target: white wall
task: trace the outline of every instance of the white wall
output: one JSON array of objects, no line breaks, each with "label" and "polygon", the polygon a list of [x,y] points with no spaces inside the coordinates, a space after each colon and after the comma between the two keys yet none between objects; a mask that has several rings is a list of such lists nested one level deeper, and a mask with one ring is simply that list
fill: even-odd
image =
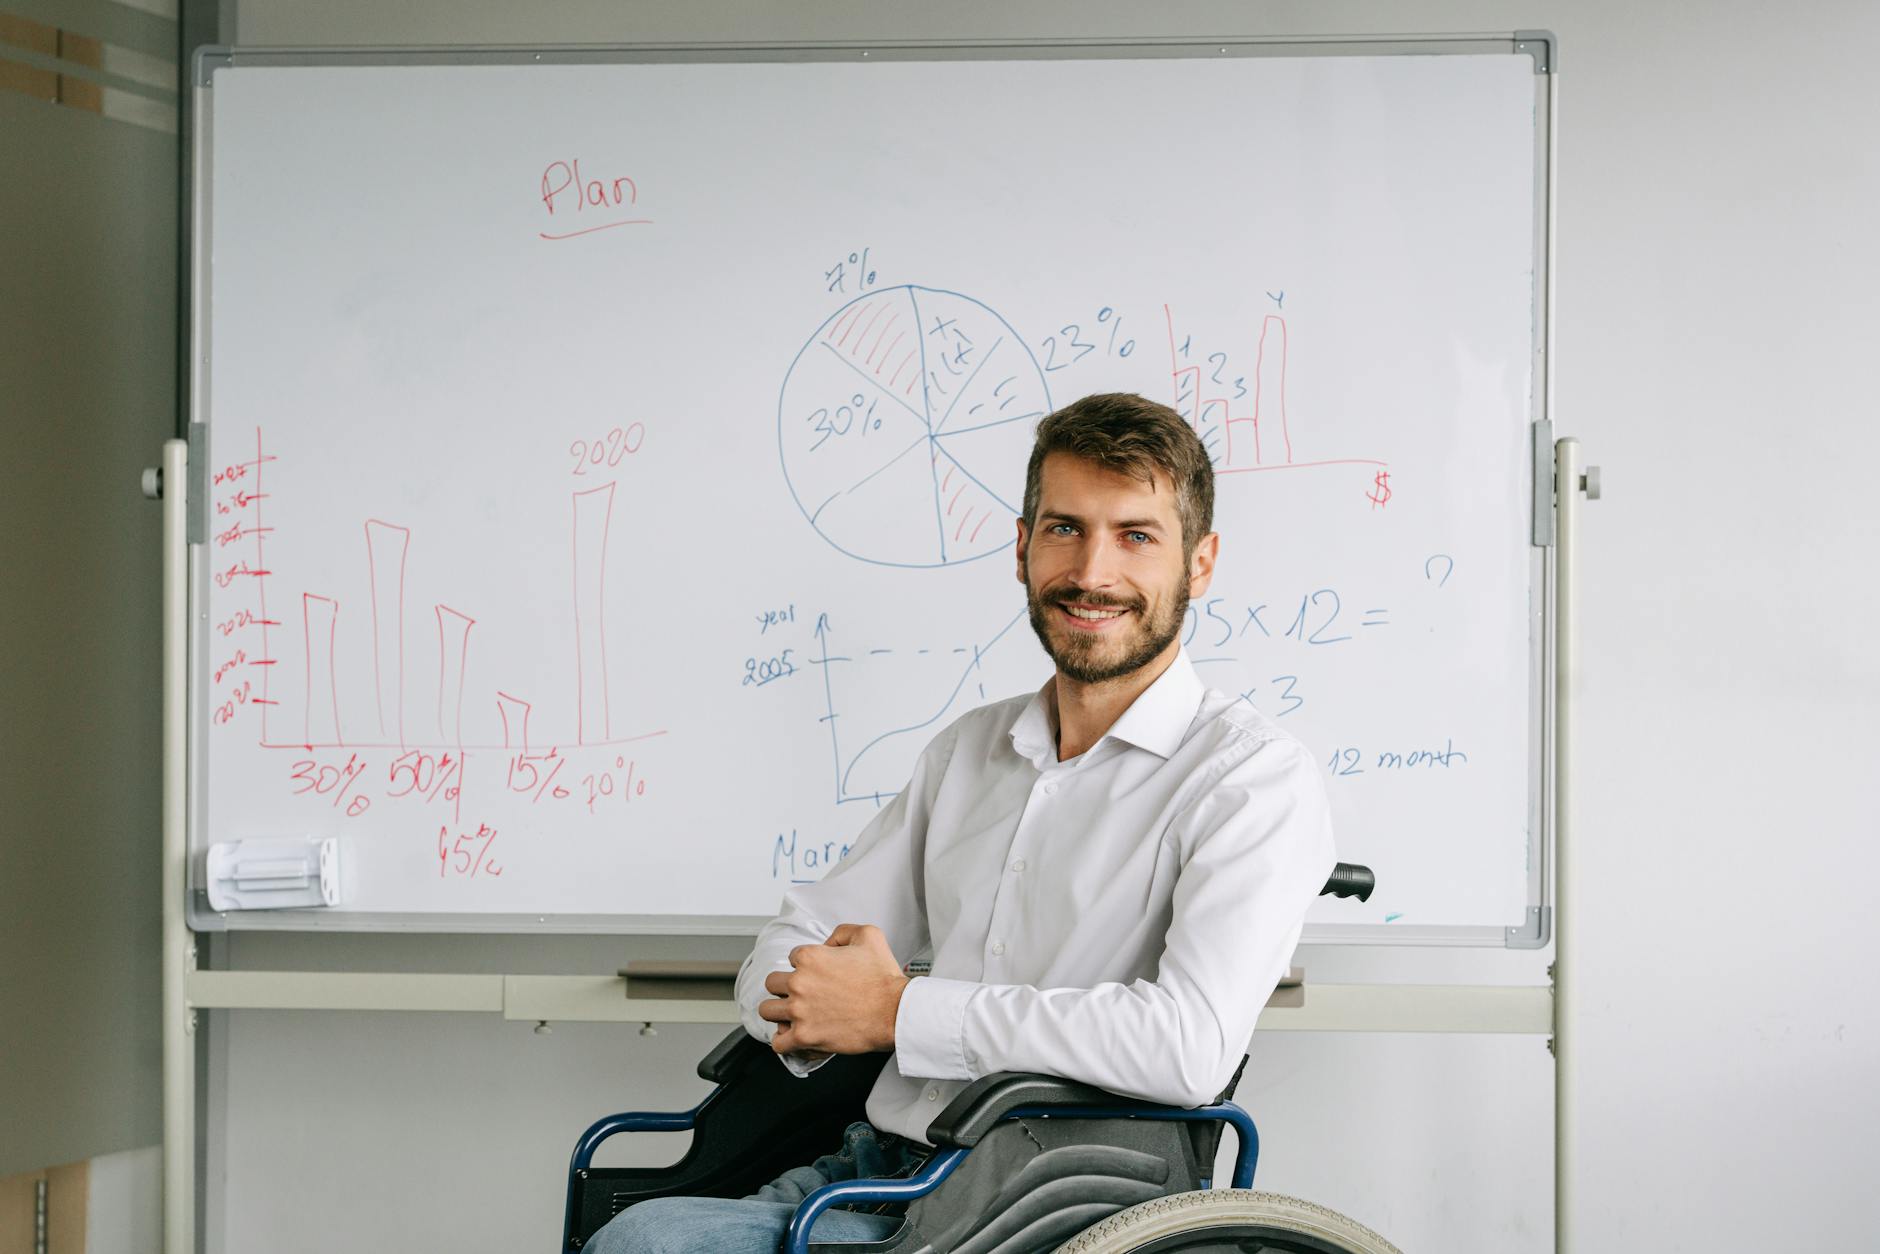
[{"label": "white wall", "polygon": [[89,1163],[85,1254],[144,1254],[152,1249],[160,1228],[162,1164],[159,1146],[149,1146],[141,1149],[103,1155]]},{"label": "white wall", "polygon": [[[1348,3],[700,4],[647,5],[244,0],[237,15],[243,43],[297,45],[744,39],[1222,35],[1555,29],[1562,43],[1556,422],[1605,467],[1608,498],[1586,509],[1583,716],[1578,775],[1582,1019],[1578,1026],[1582,1249],[1862,1248],[1880,1226],[1869,1143],[1880,1105],[1880,1013],[1864,963],[1867,883],[1880,868],[1874,813],[1856,786],[1879,753],[1880,673],[1865,630],[1880,614],[1874,581],[1880,434],[1860,369],[1880,332],[1880,250],[1870,221],[1880,182],[1867,51],[1880,35],[1880,6],[1851,2],[1798,6],[1438,1]],[[487,1018],[244,1012],[219,1025],[212,1250],[538,1249],[558,1227],[562,1155],[585,1118],[609,1108],[687,1104],[700,1089],[689,1068],[716,1030],[563,1027],[547,1038]],[[1412,1251],[1523,1254],[1551,1249],[1551,1061],[1536,1038],[1270,1036],[1258,1039],[1243,1091],[1268,1145],[1261,1185],[1346,1208]],[[240,966],[611,971],[627,953],[672,952],[660,941],[242,937],[225,954]],[[1304,955],[1315,979],[1541,982],[1546,954],[1323,950]]]}]

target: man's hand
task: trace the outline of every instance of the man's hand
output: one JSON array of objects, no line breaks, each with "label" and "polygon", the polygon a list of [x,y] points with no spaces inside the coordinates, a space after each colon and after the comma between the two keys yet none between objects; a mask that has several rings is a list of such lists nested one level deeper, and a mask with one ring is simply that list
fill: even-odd
[{"label": "man's hand", "polygon": [[780,1025],[771,1045],[777,1053],[858,1054],[893,1049],[895,1023],[901,996],[908,982],[879,927],[845,923],[834,930],[823,945],[800,945],[790,952],[791,972],[774,971],[765,979],[765,989],[776,996],[759,1004],[758,1016]]}]

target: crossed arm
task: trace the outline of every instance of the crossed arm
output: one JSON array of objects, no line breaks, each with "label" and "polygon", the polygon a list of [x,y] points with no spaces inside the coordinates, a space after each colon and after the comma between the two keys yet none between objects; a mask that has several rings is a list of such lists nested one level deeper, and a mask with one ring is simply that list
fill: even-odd
[{"label": "crossed arm", "polygon": [[880,813],[845,861],[822,882],[788,894],[782,915],[764,930],[738,985],[748,1027],[802,1074],[831,1054],[893,1049],[902,1076],[965,1081],[1000,1070],[1052,1073],[1127,1095],[1190,1106],[1211,1100],[1236,1065],[1268,995],[1290,959],[1303,918],[1335,861],[1324,794],[1315,763],[1293,745],[1255,754],[1215,783],[1166,839],[1177,840],[1184,857],[1169,905],[1171,920],[1153,977],[1053,989],[930,976],[909,982],[894,951],[913,955],[927,943],[923,854],[940,761],[924,756],[908,788]]}]

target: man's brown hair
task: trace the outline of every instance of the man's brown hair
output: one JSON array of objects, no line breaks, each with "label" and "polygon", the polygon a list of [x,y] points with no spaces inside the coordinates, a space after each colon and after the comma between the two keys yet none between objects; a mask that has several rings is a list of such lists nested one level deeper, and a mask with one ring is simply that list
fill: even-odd
[{"label": "man's brown hair", "polygon": [[1181,526],[1184,559],[1191,557],[1198,541],[1211,531],[1214,487],[1213,466],[1197,434],[1173,409],[1128,392],[1090,395],[1054,411],[1039,422],[1027,472],[1023,514],[1028,532],[1035,528],[1041,489],[1042,463],[1051,452],[1067,452],[1152,485],[1157,470],[1171,477]]}]

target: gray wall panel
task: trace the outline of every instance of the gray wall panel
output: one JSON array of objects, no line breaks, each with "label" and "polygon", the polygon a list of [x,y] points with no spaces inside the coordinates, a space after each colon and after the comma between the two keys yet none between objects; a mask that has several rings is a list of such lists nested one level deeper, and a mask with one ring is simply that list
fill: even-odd
[{"label": "gray wall panel", "polygon": [[139,473],[172,430],[175,365],[175,138],[80,110],[0,92],[0,385],[8,487],[0,495],[4,611],[0,617],[0,795],[6,803],[0,851],[0,1174],[151,1144],[158,1138],[158,1025],[159,553],[156,511],[138,492]]}]

